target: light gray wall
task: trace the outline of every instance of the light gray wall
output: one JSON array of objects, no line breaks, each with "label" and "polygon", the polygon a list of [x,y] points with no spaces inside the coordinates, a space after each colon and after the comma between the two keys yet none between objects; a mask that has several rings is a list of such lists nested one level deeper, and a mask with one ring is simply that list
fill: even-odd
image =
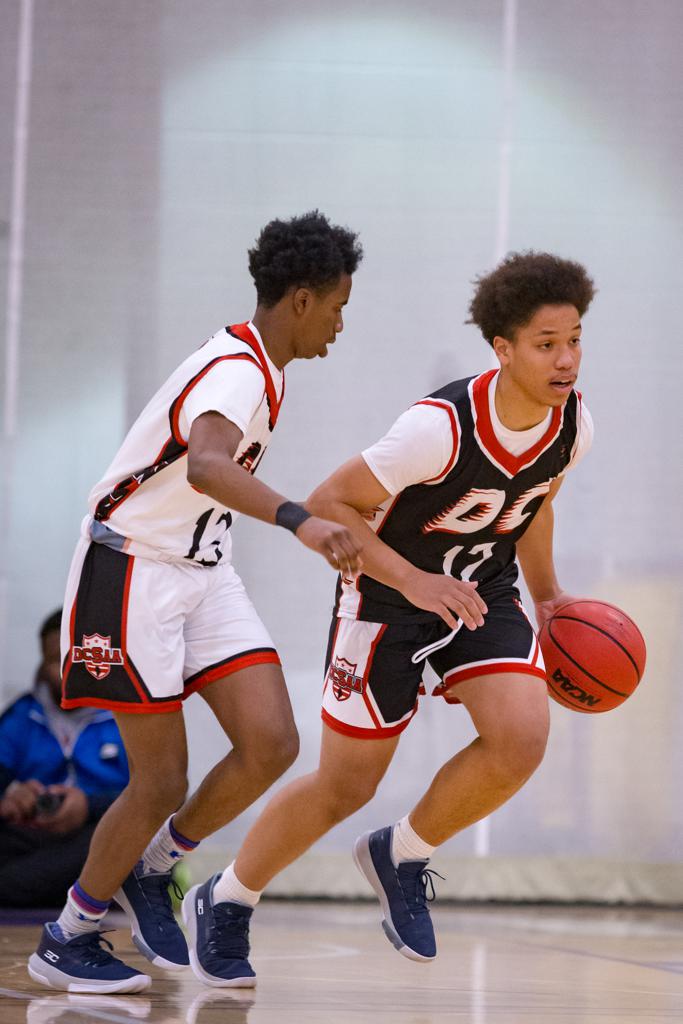
[{"label": "light gray wall", "polygon": [[[34,668],[36,623],[59,599],[86,495],[149,393],[173,366],[220,325],[250,316],[254,303],[245,252],[264,222],[315,207],[360,231],[367,256],[356,278],[344,334],[325,362],[290,366],[282,421],[260,475],[292,497],[302,496],[337,464],[376,438],[406,405],[439,384],[489,365],[487,348],[465,321],[471,278],[492,265],[501,232],[508,248],[546,248],[587,263],[601,291],[586,319],[582,389],[596,423],[595,450],[568,481],[558,502],[557,564],[565,588],[613,600],[639,621],[649,646],[648,670],[642,687],[622,710],[592,718],[556,708],[547,760],[525,789],[489,822],[492,853],[595,856],[655,862],[680,859],[683,702],[674,658],[681,629],[679,342],[683,90],[680,66],[683,8],[674,0],[578,0],[571,5],[519,0],[515,47],[503,50],[503,0],[402,2],[276,2],[38,0],[35,6],[18,433],[9,506],[11,524],[5,573],[10,599],[1,680],[6,698],[26,685]],[[297,772],[314,764],[319,737],[319,688],[333,582],[325,567],[282,532],[243,519],[236,525],[236,564],[282,652],[304,741]],[[430,775],[472,733],[463,711],[426,699],[374,804],[323,840],[322,849],[343,849],[359,828],[390,820],[408,809]],[[12,151],[11,126],[19,0],[0,0],[3,33],[0,45],[0,219],[8,220]],[[195,782],[220,755],[222,743],[197,696],[188,705]],[[233,846],[256,811],[250,811],[218,837]],[[448,844],[453,853],[473,850],[472,830]]]}]

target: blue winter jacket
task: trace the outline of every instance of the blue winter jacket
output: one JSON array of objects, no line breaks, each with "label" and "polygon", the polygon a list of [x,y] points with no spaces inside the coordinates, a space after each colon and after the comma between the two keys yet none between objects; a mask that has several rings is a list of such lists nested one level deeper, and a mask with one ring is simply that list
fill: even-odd
[{"label": "blue winter jacket", "polygon": [[122,740],[110,711],[88,708],[86,714],[79,716],[79,731],[70,755],[63,749],[35,692],[29,692],[15,700],[0,717],[0,795],[13,780],[24,781],[36,779],[45,785],[68,784],[81,788],[89,798],[89,821],[97,821],[128,783],[128,764]]}]

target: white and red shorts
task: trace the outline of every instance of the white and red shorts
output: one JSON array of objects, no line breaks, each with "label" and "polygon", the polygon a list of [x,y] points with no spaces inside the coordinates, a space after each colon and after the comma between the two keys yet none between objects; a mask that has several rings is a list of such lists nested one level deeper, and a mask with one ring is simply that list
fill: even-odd
[{"label": "white and red shorts", "polygon": [[381,623],[341,618],[333,619],[328,647],[322,707],[322,718],[331,729],[353,737],[374,738],[395,736],[405,729],[417,711],[425,660],[441,679],[431,695],[444,697],[448,703],[458,703],[457,687],[460,682],[485,675],[525,674],[546,680],[544,662],[534,630],[521,604],[517,587],[506,585],[483,592],[488,608],[483,625],[472,632],[462,626],[453,636],[444,621]]},{"label": "white and red shorts", "polygon": [[177,711],[185,697],[218,679],[256,664],[280,662],[270,637],[248,597],[239,576],[230,564],[205,567],[194,564],[167,563],[134,556],[82,538],[77,545],[67,582],[61,640],[63,676],[63,708],[87,705],[127,712],[147,713]]}]

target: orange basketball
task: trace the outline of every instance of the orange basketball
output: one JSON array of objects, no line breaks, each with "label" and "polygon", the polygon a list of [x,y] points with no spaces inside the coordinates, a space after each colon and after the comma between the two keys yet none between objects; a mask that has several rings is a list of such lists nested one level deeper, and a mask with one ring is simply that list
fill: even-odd
[{"label": "orange basketball", "polygon": [[539,640],[546,668],[548,690],[551,697],[561,705],[583,713],[601,713],[617,707],[630,696],[642,678],[646,659],[645,643],[637,626],[622,610],[605,602],[590,600],[577,600],[562,606],[543,626],[539,634]]}]

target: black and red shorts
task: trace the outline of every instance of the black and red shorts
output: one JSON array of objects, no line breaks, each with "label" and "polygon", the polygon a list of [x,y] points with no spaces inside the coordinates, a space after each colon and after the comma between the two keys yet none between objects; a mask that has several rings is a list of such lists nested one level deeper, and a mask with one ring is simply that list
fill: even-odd
[{"label": "black and red shorts", "polygon": [[485,597],[488,607],[483,626],[471,631],[461,626],[454,636],[442,620],[423,623],[380,623],[338,618],[332,622],[328,647],[322,707],[322,719],[334,730],[351,736],[372,738],[393,736],[404,730],[417,710],[425,662],[435,671],[441,681],[431,695],[442,696],[450,703],[459,703],[456,686],[462,681],[490,674],[528,674],[545,680],[545,667],[536,635],[515,587],[507,586]]},{"label": "black and red shorts", "polygon": [[169,563],[138,557],[81,538],[74,554],[66,590],[61,638],[63,677],[63,707],[94,706],[131,713],[170,712],[180,710],[184,698],[216,680],[256,664],[280,662],[273,643],[247,595],[241,580],[230,564],[205,567],[190,563]]}]

